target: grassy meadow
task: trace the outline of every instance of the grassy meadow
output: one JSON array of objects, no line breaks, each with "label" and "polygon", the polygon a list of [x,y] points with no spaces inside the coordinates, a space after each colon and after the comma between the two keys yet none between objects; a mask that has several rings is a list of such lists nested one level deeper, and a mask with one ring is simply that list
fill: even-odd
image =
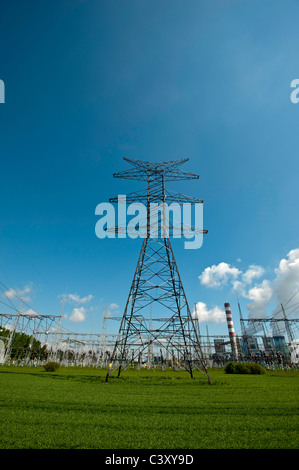
[{"label": "grassy meadow", "polygon": [[220,369],[212,369],[210,373],[212,385],[208,384],[206,378],[198,371],[193,379],[185,372],[142,370],[128,370],[123,372],[120,378],[111,375],[109,383],[105,383],[105,370],[89,368],[61,368],[55,372],[47,372],[42,368],[0,367],[0,418],[2,425],[0,443],[0,449],[294,449],[298,448],[298,404],[299,372],[290,371],[268,372],[263,375],[227,375]]}]

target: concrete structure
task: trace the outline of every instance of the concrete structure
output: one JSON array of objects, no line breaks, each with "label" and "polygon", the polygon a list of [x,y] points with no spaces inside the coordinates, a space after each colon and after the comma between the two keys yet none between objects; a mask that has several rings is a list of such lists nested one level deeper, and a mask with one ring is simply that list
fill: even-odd
[{"label": "concrete structure", "polygon": [[231,344],[233,359],[233,360],[238,360],[239,353],[238,355],[238,349],[235,334],[233,320],[230,306],[229,302],[224,304],[225,307],[226,317],[228,329],[229,336]]}]

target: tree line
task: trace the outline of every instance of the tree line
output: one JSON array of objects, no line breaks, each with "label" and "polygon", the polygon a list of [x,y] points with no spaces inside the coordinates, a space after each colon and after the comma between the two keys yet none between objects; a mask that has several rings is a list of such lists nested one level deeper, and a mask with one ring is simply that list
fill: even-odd
[{"label": "tree line", "polygon": [[[20,360],[24,359],[29,354],[31,359],[46,359],[48,355],[47,345],[42,345],[40,341],[36,339],[33,335],[28,335],[22,332],[15,331],[13,335],[10,358],[12,360]],[[6,328],[0,327],[0,338],[4,343],[6,347],[12,332]]]}]

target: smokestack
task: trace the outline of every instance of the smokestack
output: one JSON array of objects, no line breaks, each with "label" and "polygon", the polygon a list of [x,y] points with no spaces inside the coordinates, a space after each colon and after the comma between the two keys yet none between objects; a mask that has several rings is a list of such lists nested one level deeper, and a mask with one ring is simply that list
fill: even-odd
[{"label": "smokestack", "polygon": [[231,342],[233,356],[235,360],[237,360],[238,354],[237,345],[235,335],[234,327],[231,310],[229,302],[224,304],[225,307],[226,317],[229,335]]}]

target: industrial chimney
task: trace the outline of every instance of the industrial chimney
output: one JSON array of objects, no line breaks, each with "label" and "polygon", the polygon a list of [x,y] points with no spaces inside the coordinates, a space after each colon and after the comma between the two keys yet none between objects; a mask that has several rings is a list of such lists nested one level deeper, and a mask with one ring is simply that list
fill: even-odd
[{"label": "industrial chimney", "polygon": [[225,307],[226,317],[228,329],[229,336],[231,344],[233,359],[236,360],[238,359],[238,351],[233,322],[231,310],[229,302],[224,304]]}]

